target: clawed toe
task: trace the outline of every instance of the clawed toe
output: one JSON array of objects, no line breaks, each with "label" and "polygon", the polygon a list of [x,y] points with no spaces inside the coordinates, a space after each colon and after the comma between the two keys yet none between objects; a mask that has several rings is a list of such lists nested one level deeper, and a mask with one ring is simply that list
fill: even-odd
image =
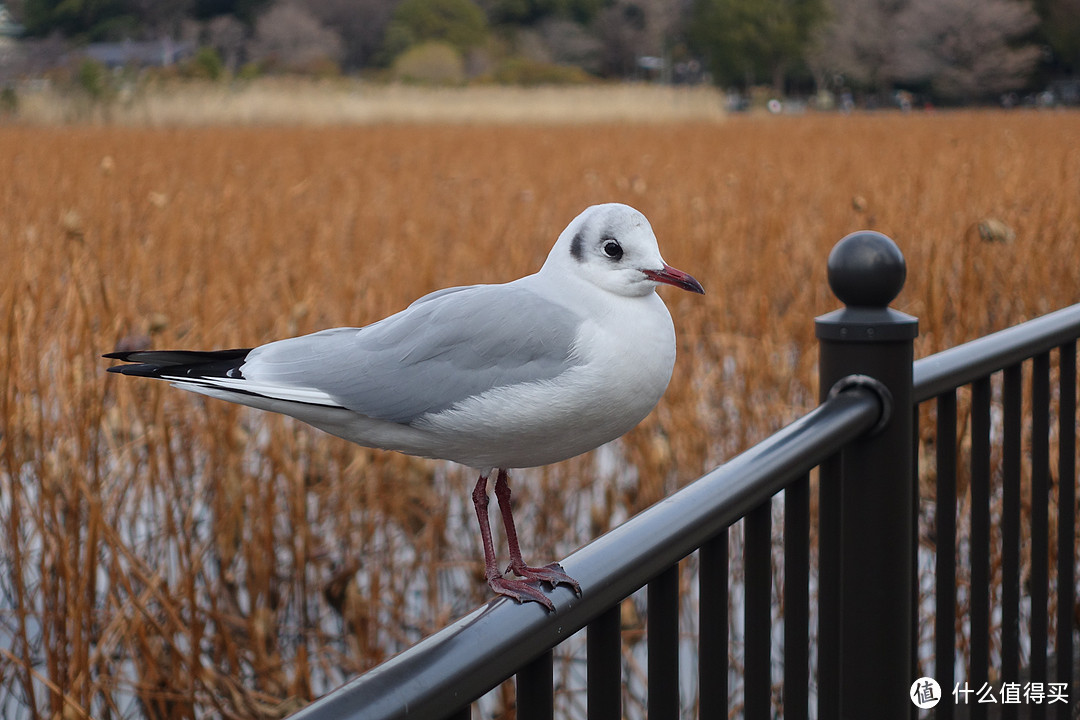
[{"label": "clawed toe", "polygon": [[509,597],[519,603],[536,602],[542,605],[549,611],[554,612],[555,608],[552,602],[539,588],[532,585],[526,580],[517,580],[498,577],[489,581],[489,585],[497,594]]},{"label": "clawed toe", "polygon": [[512,579],[499,576],[488,580],[488,584],[496,593],[509,597],[520,603],[536,602],[541,604],[550,611],[554,611],[555,607],[549,597],[538,587],[538,583],[544,583],[553,588],[559,585],[566,585],[572,588],[576,595],[580,597],[581,593],[580,583],[564,573],[559,563],[553,563],[541,568],[532,567],[522,564],[515,568],[508,568],[507,573],[512,571],[522,579]]},{"label": "clawed toe", "polygon": [[553,588],[558,585],[567,585],[573,590],[576,596],[581,597],[581,588],[579,583],[573,578],[567,575],[559,563],[552,563],[542,568],[529,568],[535,572],[535,578],[549,584]]},{"label": "clawed toe", "polygon": [[580,598],[581,594],[580,584],[574,579],[566,574],[559,563],[552,563],[543,567],[533,567],[525,565],[512,566],[507,568],[507,572],[511,572],[527,581],[542,582],[553,588],[559,585],[566,585],[572,588],[575,594]]}]

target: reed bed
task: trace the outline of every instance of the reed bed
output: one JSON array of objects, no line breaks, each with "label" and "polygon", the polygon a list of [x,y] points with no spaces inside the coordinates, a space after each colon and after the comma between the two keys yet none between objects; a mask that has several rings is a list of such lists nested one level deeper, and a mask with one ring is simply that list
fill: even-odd
[{"label": "reed bed", "polygon": [[[512,474],[524,545],[532,559],[559,558],[811,408],[817,398],[813,317],[838,306],[825,281],[825,257],[838,238],[862,228],[893,236],[908,257],[908,285],[893,306],[920,317],[919,357],[1080,300],[1080,115],[1072,113],[977,113],[736,118],[721,124],[498,125],[387,125],[311,128],[0,128],[0,338],[0,715],[7,717],[279,717],[412,643],[488,597],[468,493],[474,477],[456,466],[358,448],[290,421],[180,392],[160,383],[106,375],[100,354],[118,347],[243,347],[331,326],[367,324],[442,286],[509,280],[538,269],[559,230],[589,203],[627,201],[650,217],[667,261],[702,280],[708,295],[662,291],[676,321],[680,354],[670,389],[653,415],[615,445],[563,464]],[[633,604],[626,606],[627,639],[641,636]]]}]

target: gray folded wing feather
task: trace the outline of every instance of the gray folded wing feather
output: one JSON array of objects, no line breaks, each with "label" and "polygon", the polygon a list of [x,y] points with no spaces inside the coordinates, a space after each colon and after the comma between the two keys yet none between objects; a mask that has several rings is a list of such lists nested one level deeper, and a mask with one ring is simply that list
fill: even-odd
[{"label": "gray folded wing feather", "polygon": [[341,406],[370,417],[405,424],[424,414],[445,410],[466,399],[500,386],[554,379],[579,362],[573,350],[581,318],[568,309],[515,285],[481,285],[443,290],[424,297],[401,312],[364,328],[338,328],[269,344],[252,350],[242,368],[244,377],[264,386],[273,385],[310,389],[326,394]]}]

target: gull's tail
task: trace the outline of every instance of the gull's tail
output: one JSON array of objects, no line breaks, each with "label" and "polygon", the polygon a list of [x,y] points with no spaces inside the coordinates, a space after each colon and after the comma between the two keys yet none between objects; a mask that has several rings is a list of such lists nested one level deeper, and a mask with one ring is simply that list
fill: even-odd
[{"label": "gull's tail", "polygon": [[108,371],[128,375],[161,379],[171,383],[174,387],[238,403],[293,415],[315,424],[294,408],[296,404],[341,408],[341,403],[324,391],[307,386],[270,382],[246,376],[242,370],[252,348],[211,351],[190,351],[176,350],[116,352],[104,354],[105,358],[120,360],[132,364],[109,367]]}]

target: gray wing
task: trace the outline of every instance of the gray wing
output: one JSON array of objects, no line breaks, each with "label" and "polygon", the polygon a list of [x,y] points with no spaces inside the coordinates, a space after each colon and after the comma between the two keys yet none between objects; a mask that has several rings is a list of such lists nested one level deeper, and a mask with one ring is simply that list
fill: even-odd
[{"label": "gray wing", "polygon": [[555,378],[579,362],[572,349],[582,319],[569,310],[516,285],[481,285],[443,290],[424,297],[401,312],[364,328],[340,328],[273,343],[252,350],[241,369],[246,380],[264,388],[272,387],[327,396],[341,406],[370,417],[405,424],[424,414],[444,410],[463,400],[496,387]]}]

